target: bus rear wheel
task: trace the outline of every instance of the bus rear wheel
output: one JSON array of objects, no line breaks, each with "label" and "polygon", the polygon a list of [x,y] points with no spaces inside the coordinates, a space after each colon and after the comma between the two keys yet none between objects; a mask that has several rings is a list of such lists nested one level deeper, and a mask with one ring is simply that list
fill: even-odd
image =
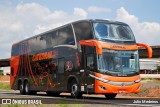
[{"label": "bus rear wheel", "polygon": [[29,83],[27,82],[25,82],[24,88],[26,96],[27,94],[28,96],[30,92],[29,89]]},{"label": "bus rear wheel", "polygon": [[25,94],[24,86],[23,82],[20,82],[19,86],[20,94],[23,95]]},{"label": "bus rear wheel", "polygon": [[34,91],[31,91],[30,88],[30,84],[27,82],[25,82],[24,89],[24,93],[27,95],[34,95],[38,92]]},{"label": "bus rear wheel", "polygon": [[82,96],[82,92],[81,94],[78,90],[78,85],[76,81],[74,79],[71,83],[70,87],[71,85],[70,89],[71,93],[71,96],[74,98],[81,98]]},{"label": "bus rear wheel", "polygon": [[114,99],[115,98],[117,94],[115,93],[111,93],[113,94],[105,94],[105,97],[108,99]]}]

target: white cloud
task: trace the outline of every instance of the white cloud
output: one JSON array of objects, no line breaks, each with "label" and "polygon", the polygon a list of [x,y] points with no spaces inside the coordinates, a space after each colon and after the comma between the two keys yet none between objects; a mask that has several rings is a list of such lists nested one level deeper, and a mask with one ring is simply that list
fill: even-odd
[{"label": "white cloud", "polygon": [[10,53],[11,45],[15,42],[19,41],[34,35],[48,30],[75,20],[87,18],[87,12],[84,10],[80,8],[74,8],[73,13],[69,14],[66,12],[62,10],[58,10],[52,11],[49,9],[48,8],[36,3],[26,3],[24,4],[19,4],[15,7],[7,7],[0,8],[0,44],[1,42],[0,48],[1,52],[0,53],[0,59],[9,57],[11,56],[7,53]]},{"label": "white cloud", "polygon": [[74,15],[84,17],[82,18],[86,18],[87,14],[88,14],[84,9],[80,8],[74,8]]},{"label": "white cloud", "polygon": [[102,13],[107,12],[105,13],[111,12],[111,9],[110,8],[100,7],[95,6],[92,6],[88,7],[87,11],[90,13]]},{"label": "white cloud", "polygon": [[137,19],[139,18],[135,16],[130,14],[126,11],[124,7],[121,7],[121,8],[117,10],[117,15],[116,20],[122,21],[123,22],[127,22],[125,23],[129,24],[133,31],[137,40],[137,42],[145,43],[151,45],[158,45],[158,41],[160,41],[160,23],[154,22],[141,22]]},{"label": "white cloud", "polygon": [[[1,42],[0,49],[0,59],[10,57],[11,44],[12,46],[13,42],[16,42],[32,36],[39,33],[46,31],[70,22],[73,21],[81,19],[86,19],[89,13],[95,13],[108,12],[112,10],[107,10],[107,8],[98,7],[94,6],[89,7],[86,11],[84,9],[80,8],[74,8],[72,13],[70,14],[68,13],[64,10],[56,10],[52,11],[48,8],[36,3],[26,3],[24,4],[19,4],[15,7],[6,7],[0,8],[0,44]],[[135,34],[136,38],[138,42],[148,43],[151,45],[159,44],[158,43],[160,40],[159,36],[160,32],[160,24],[155,22],[139,22],[138,17],[135,16],[130,14],[122,7],[121,8],[117,10],[117,20],[125,22],[129,24],[133,30]]]}]

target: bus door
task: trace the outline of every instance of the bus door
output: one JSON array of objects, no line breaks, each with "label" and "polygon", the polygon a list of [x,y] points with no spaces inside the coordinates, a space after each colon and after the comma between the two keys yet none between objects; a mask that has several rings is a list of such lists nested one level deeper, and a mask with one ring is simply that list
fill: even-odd
[{"label": "bus door", "polygon": [[[90,87],[92,90],[93,86],[92,86],[94,83],[94,79],[89,76],[90,74],[94,75],[94,71],[95,72],[97,68],[96,65],[97,67],[96,54],[96,48],[93,46],[82,46],[82,61],[84,62],[83,64],[84,70],[84,74],[82,76],[82,83],[87,84],[87,88],[89,89]],[[91,90],[90,91],[91,93]]]}]

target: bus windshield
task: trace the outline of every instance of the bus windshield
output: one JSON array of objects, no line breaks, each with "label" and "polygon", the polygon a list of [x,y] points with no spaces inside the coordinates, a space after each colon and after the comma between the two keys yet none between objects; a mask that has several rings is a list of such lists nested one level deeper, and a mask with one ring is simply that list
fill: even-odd
[{"label": "bus windshield", "polygon": [[135,41],[135,39],[132,31],[128,25],[123,24],[119,24],[105,23],[99,22],[97,23],[93,23],[94,32],[95,34],[95,38],[99,40],[107,40],[122,41]]},{"label": "bus windshield", "polygon": [[100,72],[102,73],[121,76],[126,76],[132,74],[138,73],[139,71],[139,66],[138,55],[138,51],[119,51],[115,50],[103,49],[103,54],[101,55],[99,55],[98,62],[98,67]]}]

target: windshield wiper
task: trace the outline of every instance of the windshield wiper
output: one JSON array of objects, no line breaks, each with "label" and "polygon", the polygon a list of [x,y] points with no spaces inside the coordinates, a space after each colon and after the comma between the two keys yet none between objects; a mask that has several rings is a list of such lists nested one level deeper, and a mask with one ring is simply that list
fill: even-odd
[{"label": "windshield wiper", "polygon": [[106,70],[98,70],[102,73],[110,72],[112,71]]}]

